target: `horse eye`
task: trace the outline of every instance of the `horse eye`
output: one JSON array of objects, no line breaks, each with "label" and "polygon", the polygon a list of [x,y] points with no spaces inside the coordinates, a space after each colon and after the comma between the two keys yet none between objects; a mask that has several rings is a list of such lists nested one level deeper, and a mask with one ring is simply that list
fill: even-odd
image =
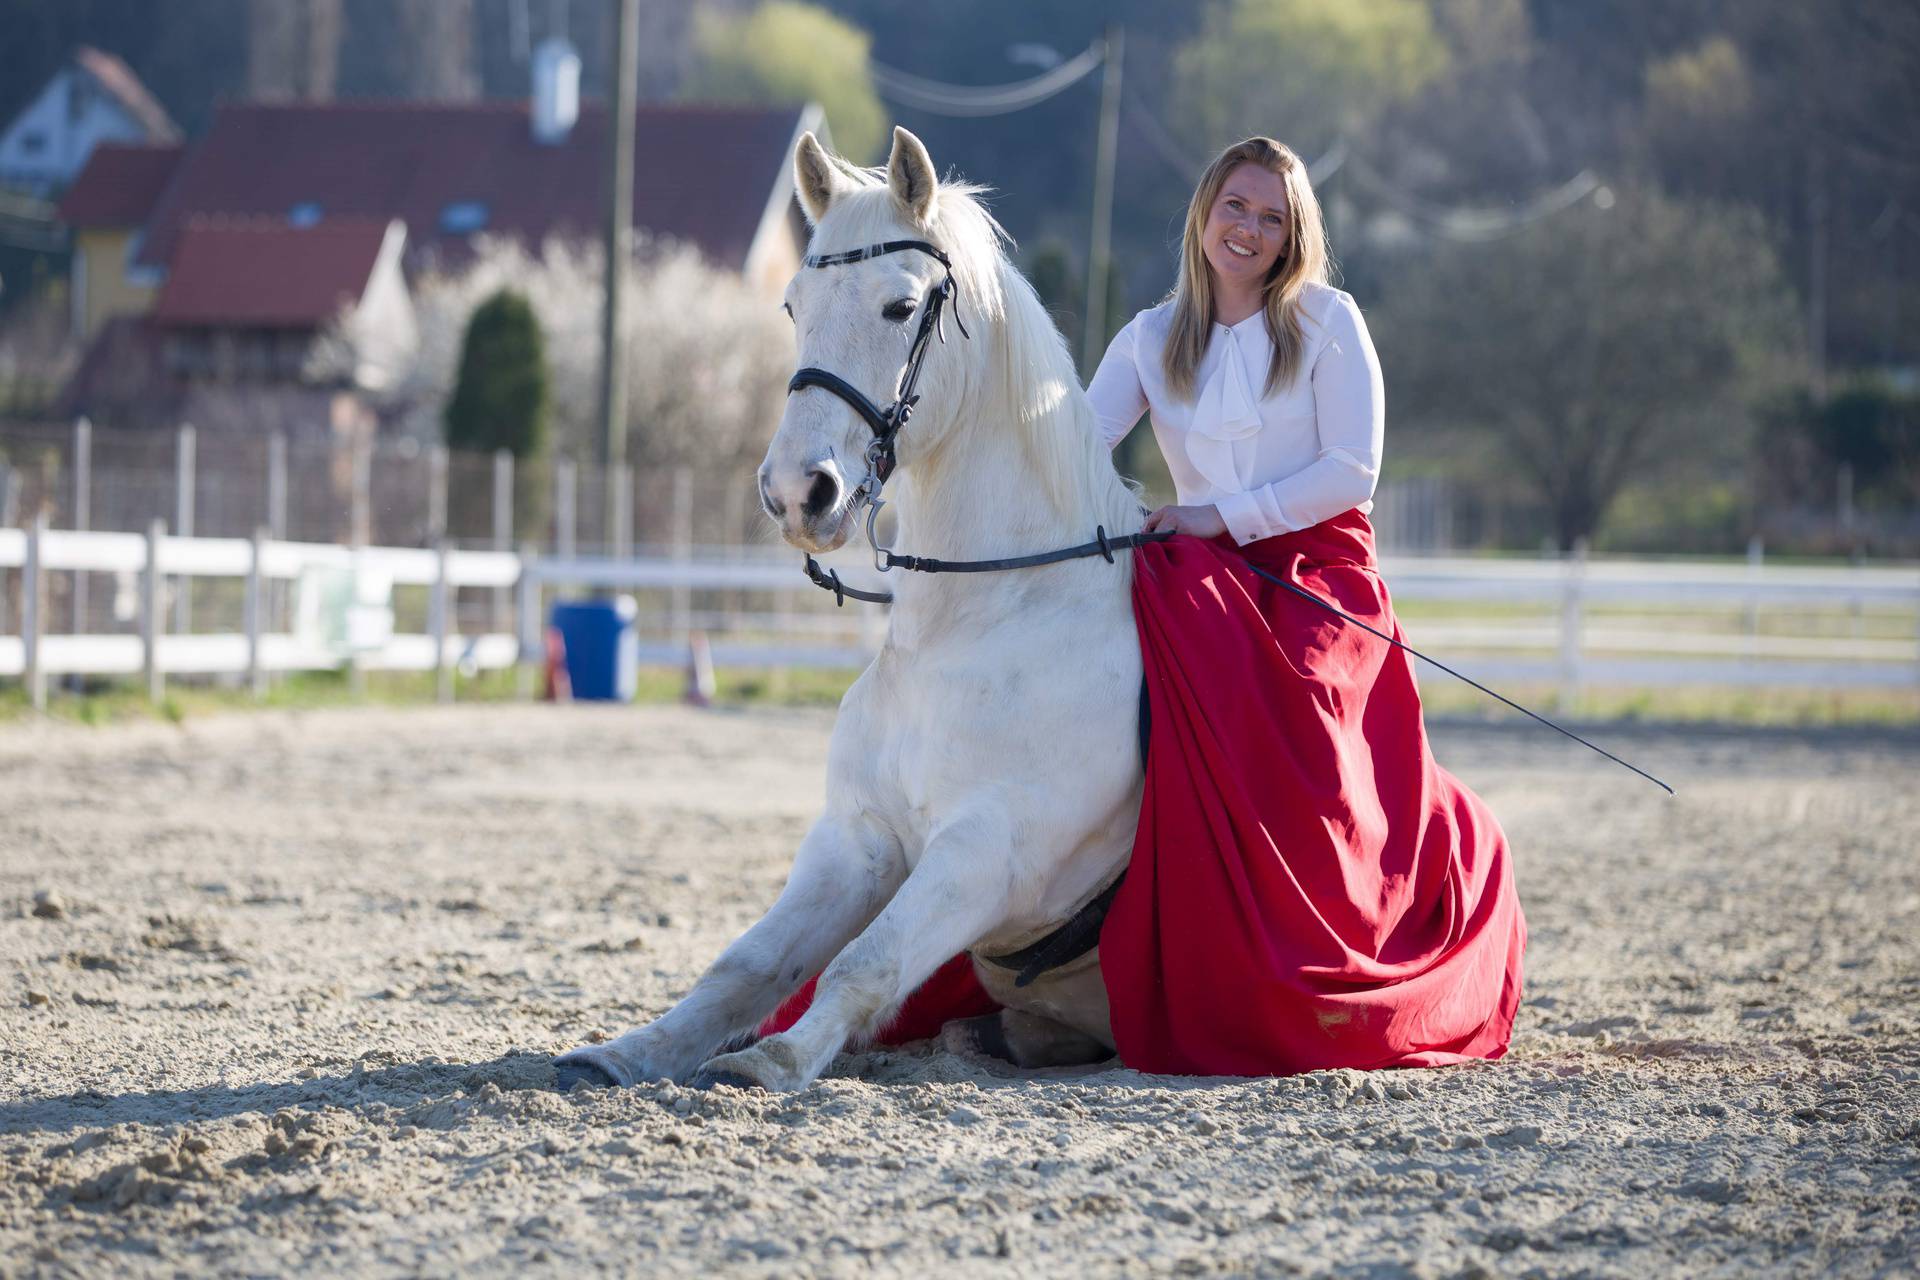
[{"label": "horse eye", "polygon": [[883,318],[896,323],[904,321],[912,315],[915,309],[915,302],[910,299],[902,299],[887,304],[883,309]]}]

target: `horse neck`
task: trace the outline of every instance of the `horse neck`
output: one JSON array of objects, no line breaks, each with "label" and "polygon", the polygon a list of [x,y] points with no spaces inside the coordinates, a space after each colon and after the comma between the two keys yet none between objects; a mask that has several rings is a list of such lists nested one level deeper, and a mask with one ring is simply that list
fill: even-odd
[{"label": "horse neck", "polygon": [[[904,470],[897,505],[902,551],[945,559],[989,559],[1054,549],[1089,539],[1099,517],[1091,513],[1061,511],[1034,473],[1017,425],[1017,406],[977,403],[986,397],[970,397],[957,405],[954,418],[941,433],[940,446]],[[1067,426],[1043,421],[1034,426],[1040,430]]]}]

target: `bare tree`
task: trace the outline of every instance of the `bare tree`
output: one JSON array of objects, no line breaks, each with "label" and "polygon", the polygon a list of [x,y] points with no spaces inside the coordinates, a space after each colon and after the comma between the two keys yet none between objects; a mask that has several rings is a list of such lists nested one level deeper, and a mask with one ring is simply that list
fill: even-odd
[{"label": "bare tree", "polygon": [[249,0],[247,90],[253,100],[331,100],[336,87],[343,26],[342,0]]},{"label": "bare tree", "polygon": [[1562,548],[1594,533],[1625,486],[1671,465],[1716,450],[1737,455],[1748,429],[1747,400],[1794,373],[1791,301],[1758,218],[1709,206],[1676,204],[1647,194],[1611,199],[1610,209],[1586,205],[1493,244],[1441,247],[1428,260],[1401,264],[1398,289],[1376,324],[1396,421],[1470,427],[1483,432],[1499,451],[1499,465],[1520,470],[1549,502]]}]

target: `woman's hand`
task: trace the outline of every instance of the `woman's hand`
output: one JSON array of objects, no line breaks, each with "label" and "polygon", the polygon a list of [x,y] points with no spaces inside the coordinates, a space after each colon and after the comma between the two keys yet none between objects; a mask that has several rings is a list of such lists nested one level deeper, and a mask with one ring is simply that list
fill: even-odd
[{"label": "woman's hand", "polygon": [[1143,526],[1143,533],[1171,529],[1177,533],[1203,538],[1216,537],[1226,532],[1226,526],[1216,506],[1212,504],[1186,506],[1164,506],[1149,514]]}]

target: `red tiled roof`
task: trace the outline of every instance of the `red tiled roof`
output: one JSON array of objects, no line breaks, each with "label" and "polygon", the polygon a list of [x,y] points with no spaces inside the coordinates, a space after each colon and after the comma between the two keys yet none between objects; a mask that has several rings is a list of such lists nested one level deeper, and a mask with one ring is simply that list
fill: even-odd
[{"label": "red tiled roof", "polygon": [[[486,208],[484,231],[535,243],[553,234],[594,237],[603,225],[607,113],[601,104],[587,102],[566,141],[550,146],[533,141],[527,103],[432,104],[343,102],[324,104],[234,104],[220,108],[206,137],[190,151],[149,225],[141,262],[164,264],[181,227],[196,214],[287,216],[297,205],[316,204],[322,217],[399,218],[407,224],[410,252],[465,249],[469,233],[444,230],[440,221],[449,204],[472,203]],[[776,184],[786,184],[788,154],[799,119],[797,108],[646,106],[636,114],[634,225],[691,244],[721,265],[740,267]]]},{"label": "red tiled roof", "polygon": [[152,313],[155,323],[167,326],[270,327],[317,328],[362,297],[387,233],[385,224],[376,221],[340,220],[299,229],[277,220],[215,218],[193,220],[176,235],[166,280]]},{"label": "red tiled roof", "polygon": [[61,222],[84,227],[136,228],[144,225],[158,202],[185,149],[178,144],[146,145],[103,143],[95,147],[84,169],[59,204],[57,216]]},{"label": "red tiled roof", "polygon": [[173,141],[181,136],[180,131],[164,109],[127,65],[115,55],[87,46],[79,46],[75,52],[75,61],[128,111],[145,129],[150,140],[156,142]]}]

